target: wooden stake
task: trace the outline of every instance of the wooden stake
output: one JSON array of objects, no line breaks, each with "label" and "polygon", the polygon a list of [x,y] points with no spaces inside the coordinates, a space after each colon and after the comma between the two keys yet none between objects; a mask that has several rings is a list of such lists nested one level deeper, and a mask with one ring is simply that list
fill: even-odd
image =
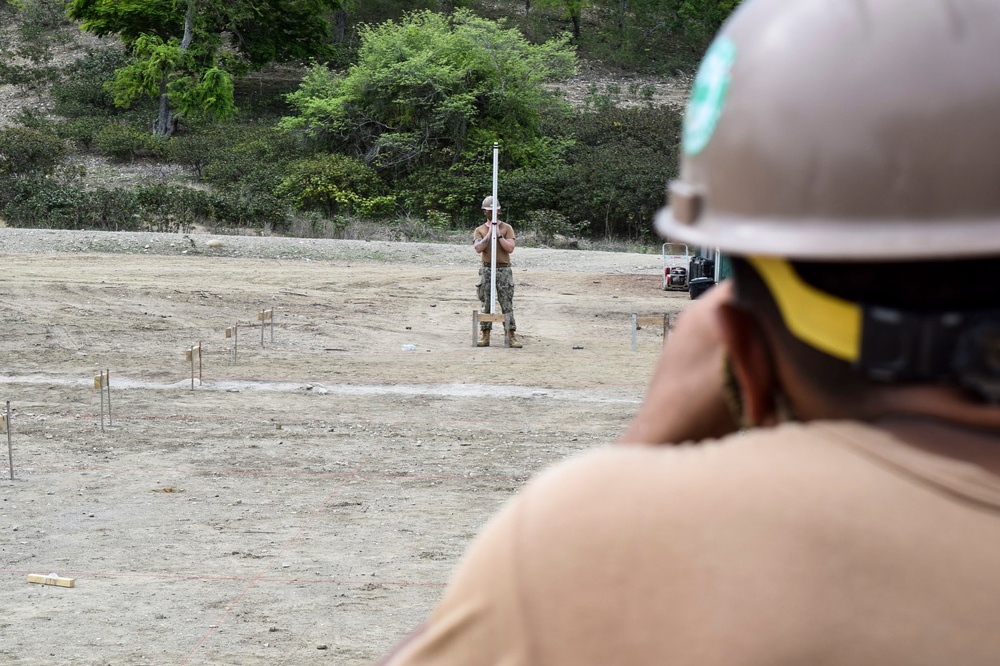
[{"label": "wooden stake", "polygon": [[71,588],[75,587],[75,578],[61,577],[54,573],[49,575],[33,574],[29,574],[27,578],[29,583],[48,585]]},{"label": "wooden stake", "polygon": [[99,390],[101,403],[100,408],[100,417],[101,431],[105,432],[104,421],[104,393],[103,389],[104,383],[104,375],[102,370],[100,375],[94,377],[94,388]]},{"label": "wooden stake", "polygon": [[264,347],[264,330],[268,322],[270,322],[270,339],[273,343],[273,307],[272,309],[262,310],[260,312],[258,318],[261,323],[261,346]]},{"label": "wooden stake", "polygon": [[14,481],[14,469],[12,457],[11,425],[10,427],[11,414],[10,401],[6,401],[6,413],[1,416],[3,430],[7,433],[8,445],[8,452],[10,475],[10,479]]},{"label": "wooden stake", "polygon": [[108,368],[105,372],[105,384],[107,393],[108,411],[108,425],[111,426],[113,425],[112,420],[111,399],[110,382],[110,371]]},{"label": "wooden stake", "polygon": [[199,384],[203,383],[202,378],[201,340],[197,346],[193,346],[186,351],[186,360],[190,362],[191,374],[191,390],[194,390],[194,361],[196,354],[198,361],[198,374]]},{"label": "wooden stake", "polygon": [[632,352],[637,351],[637,330],[643,326],[655,326],[662,325],[663,330],[664,342],[668,336],[669,321],[669,315],[665,314],[661,316],[647,316],[639,317],[636,313],[632,313]]}]

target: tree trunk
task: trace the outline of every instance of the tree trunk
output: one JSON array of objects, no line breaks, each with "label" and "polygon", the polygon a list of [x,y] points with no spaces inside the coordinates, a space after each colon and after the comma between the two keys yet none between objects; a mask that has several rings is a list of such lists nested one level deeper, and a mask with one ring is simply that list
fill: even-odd
[{"label": "tree trunk", "polygon": [[528,16],[530,12],[531,6],[531,0],[525,0],[525,6],[524,10],[525,16]]},{"label": "tree trunk", "polygon": [[581,18],[579,12],[575,11],[571,13],[571,18],[573,26],[573,35],[576,40],[579,40],[580,36],[580,28]]},{"label": "tree trunk", "polygon": [[171,110],[169,100],[167,93],[167,77],[164,75],[161,79],[160,90],[159,113],[156,121],[154,124],[154,134],[164,139],[169,138],[173,133],[176,127],[176,119]]},{"label": "tree trunk", "polygon": [[335,12],[334,19],[334,30],[333,41],[338,44],[342,43],[345,36],[347,17],[347,13],[344,9],[339,9]]},{"label": "tree trunk", "polygon": [[193,37],[193,19],[196,0],[188,0],[187,12],[186,12],[183,37],[180,46],[181,51],[185,51],[189,47]]},{"label": "tree trunk", "polygon": [[[172,113],[167,88],[169,72],[164,72],[160,84],[160,98],[158,118],[154,126],[154,133],[165,140],[172,135],[177,128],[178,117]],[[187,12],[185,17],[184,34],[180,46],[182,52],[189,47],[193,37],[193,19],[196,0],[188,0]]]}]

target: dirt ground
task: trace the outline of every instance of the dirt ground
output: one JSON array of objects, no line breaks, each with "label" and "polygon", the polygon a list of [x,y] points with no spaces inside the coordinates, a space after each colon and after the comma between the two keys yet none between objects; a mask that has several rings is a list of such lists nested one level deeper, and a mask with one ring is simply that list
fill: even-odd
[{"label": "dirt ground", "polygon": [[[516,314],[524,349],[471,346],[477,258],[468,246],[221,237],[222,248],[209,248],[210,237],[0,230],[0,405],[10,400],[14,481],[9,479],[6,437],[0,443],[0,664],[372,664],[429,612],[465,546],[491,514],[540,468],[567,455],[612,441],[636,411],[662,339],[662,331],[644,327],[632,352],[631,314],[675,313],[689,303],[687,293],[661,292],[659,255],[522,249],[515,252]],[[54,574],[75,578],[75,589],[29,584],[28,574]],[[193,380],[185,350],[201,342],[201,381]],[[110,396],[94,389],[94,376],[110,371]],[[260,311],[271,309],[274,317],[261,345]],[[224,329],[238,326],[235,362]]]}]

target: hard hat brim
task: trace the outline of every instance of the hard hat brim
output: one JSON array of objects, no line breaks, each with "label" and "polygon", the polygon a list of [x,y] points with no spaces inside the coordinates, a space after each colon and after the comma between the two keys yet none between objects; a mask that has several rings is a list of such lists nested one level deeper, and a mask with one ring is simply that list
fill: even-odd
[{"label": "hard hat brim", "polygon": [[750,217],[704,212],[692,224],[678,219],[670,205],[659,210],[654,219],[654,228],[664,239],[704,247],[718,248],[723,253],[739,256],[781,257],[801,261],[848,261],[871,262],[914,261],[939,261],[952,258],[1000,256],[1000,218],[947,219],[936,225],[924,224],[915,229],[912,218],[886,219],[856,219],[802,218],[791,220],[782,218]]}]

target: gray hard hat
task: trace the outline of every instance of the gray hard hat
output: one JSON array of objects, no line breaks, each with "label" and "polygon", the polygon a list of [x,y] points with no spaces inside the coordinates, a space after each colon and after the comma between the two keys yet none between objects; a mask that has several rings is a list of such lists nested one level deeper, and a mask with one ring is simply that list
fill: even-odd
[{"label": "gray hard hat", "polygon": [[718,248],[729,254],[770,256],[809,261],[880,261],[925,260],[1000,255],[1000,1],[988,0],[745,0],[727,21],[704,58],[695,81],[684,124],[680,178],[669,185],[669,206],[657,214],[656,229],[670,240]]},{"label": "gray hard hat", "polygon": [[[487,196],[482,203],[482,210],[493,210],[494,201],[492,196]],[[496,204],[496,209],[500,211],[501,207],[498,198]]]}]

